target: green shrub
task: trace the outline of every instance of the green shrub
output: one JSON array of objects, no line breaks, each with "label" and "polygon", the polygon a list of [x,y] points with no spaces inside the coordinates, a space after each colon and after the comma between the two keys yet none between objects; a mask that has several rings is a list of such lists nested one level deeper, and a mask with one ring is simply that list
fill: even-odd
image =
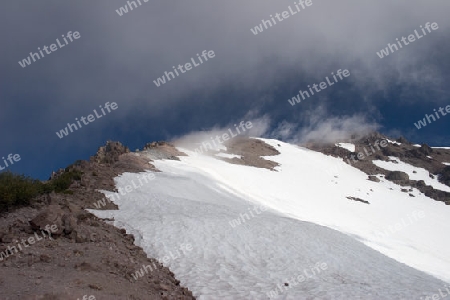
[{"label": "green shrub", "polygon": [[66,191],[69,188],[73,181],[77,181],[81,180],[81,178],[82,172],[77,170],[69,170],[65,169],[67,170],[62,174],[56,178],[54,179],[49,183],[54,191],[58,193]]},{"label": "green shrub", "polygon": [[0,211],[4,211],[9,209],[10,207],[17,206],[29,205],[32,198],[33,198],[45,192],[44,184],[39,181],[23,175],[16,175],[8,171],[6,172],[0,173]]},{"label": "green shrub", "polygon": [[73,181],[77,181],[81,180],[82,172],[74,169],[69,169],[59,176],[46,183],[42,183],[41,181],[33,179],[27,176],[14,174],[9,171],[0,173],[0,212],[7,211],[14,207],[21,206],[25,206],[30,204],[33,198],[40,195],[50,193],[54,191],[57,193],[73,194],[73,191],[68,190]]}]

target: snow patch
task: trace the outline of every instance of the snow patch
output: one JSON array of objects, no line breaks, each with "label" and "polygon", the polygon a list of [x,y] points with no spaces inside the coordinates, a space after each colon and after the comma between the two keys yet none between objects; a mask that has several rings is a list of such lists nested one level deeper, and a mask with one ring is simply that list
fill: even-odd
[{"label": "snow patch", "polygon": [[401,143],[394,141],[390,140],[386,138],[386,139],[389,143],[394,144],[401,145]]},{"label": "snow patch", "polygon": [[354,144],[350,143],[336,143],[335,146],[343,148],[349,150],[351,152],[355,152],[356,148]]}]

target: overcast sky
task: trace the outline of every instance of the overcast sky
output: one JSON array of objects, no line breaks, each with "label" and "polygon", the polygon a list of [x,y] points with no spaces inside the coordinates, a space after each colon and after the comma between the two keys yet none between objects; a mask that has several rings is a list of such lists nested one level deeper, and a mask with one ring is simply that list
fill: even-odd
[{"label": "overcast sky", "polygon": [[[320,139],[341,138],[348,132],[375,129],[394,137],[402,135],[414,142],[450,146],[450,117],[443,117],[419,130],[413,124],[436,109],[450,105],[449,20],[450,4],[449,0],[359,1],[312,0],[312,5],[255,36],[250,30],[272,15],[294,8],[294,1],[234,1],[170,1],[151,0],[121,16],[115,11],[128,3],[122,0],[82,1],[30,1],[5,1],[0,12],[1,27],[0,86],[0,156],[17,153],[23,158],[9,169],[45,180],[56,169],[64,167],[78,159],[86,159],[108,140],[119,140],[133,150],[155,140],[173,140],[197,131],[212,130],[226,130],[239,121],[254,120],[258,125],[255,134],[292,141],[303,141],[310,138]],[[287,100],[314,83],[318,84],[339,69],[348,69],[352,75],[292,107]],[[152,82],[175,66],[186,63],[204,50],[214,50],[215,57],[159,87]],[[413,34],[428,22],[437,22],[438,29],[382,59],[375,54],[397,38]],[[86,117],[107,102],[116,102],[119,108],[61,139],[55,134],[77,118]],[[70,31],[80,33],[80,38],[23,68],[17,63],[45,45],[49,46]]]}]

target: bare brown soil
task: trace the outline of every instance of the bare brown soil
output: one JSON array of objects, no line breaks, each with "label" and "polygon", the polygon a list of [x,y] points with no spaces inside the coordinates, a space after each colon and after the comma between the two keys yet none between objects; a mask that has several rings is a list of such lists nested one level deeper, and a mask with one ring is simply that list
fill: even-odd
[{"label": "bare brown soil", "polygon": [[[85,210],[85,208],[94,208],[93,203],[104,198],[104,195],[95,190],[100,189],[113,191],[115,188],[113,178],[124,172],[141,172],[145,170],[158,171],[147,160],[132,153],[119,143],[110,142],[88,161],[78,161],[68,168],[83,171],[82,179],[72,184],[68,194],[52,194],[39,197],[32,206],[18,209],[0,217],[0,251],[8,251],[9,257],[0,261],[0,300],[19,299],[43,299],[51,300],[82,299],[84,295],[91,296],[101,300],[130,299],[195,299],[187,288],[182,287],[171,271],[158,263],[155,259],[149,258],[140,247],[135,246],[133,236],[108,224]],[[51,239],[48,237],[29,245],[25,240],[35,236],[35,232],[40,233],[46,224],[57,226],[58,230]],[[131,275],[144,265],[154,265],[159,267],[155,270],[136,280]],[[154,144],[152,150],[161,147],[160,153],[181,154],[167,143]],[[108,203],[103,209],[116,209],[112,203]],[[16,245],[25,239],[20,251]],[[11,246],[16,246],[17,251]]]}]

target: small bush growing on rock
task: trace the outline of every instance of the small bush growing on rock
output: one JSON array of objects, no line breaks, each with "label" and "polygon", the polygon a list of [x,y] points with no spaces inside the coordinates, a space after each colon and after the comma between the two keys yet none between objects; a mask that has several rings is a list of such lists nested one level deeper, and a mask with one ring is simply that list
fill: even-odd
[{"label": "small bush growing on rock", "polygon": [[77,181],[81,180],[81,178],[82,172],[81,172],[77,170],[71,170],[67,171],[67,170],[62,174],[54,179],[49,183],[54,191],[58,193],[66,191],[69,188],[73,181]]},{"label": "small bush growing on rock", "polygon": [[0,173],[0,212],[7,211],[13,207],[20,206],[25,206],[31,204],[31,200],[39,195],[46,194],[53,192],[70,194],[74,193],[68,189],[73,181],[81,180],[82,172],[75,170],[70,170],[64,172],[59,176],[45,183],[35,179],[22,175],[14,174],[9,171]]},{"label": "small bush growing on rock", "polygon": [[17,175],[8,171],[0,174],[0,212],[7,211],[10,207],[22,205],[26,205],[30,204],[30,200],[35,197],[45,192],[44,184],[37,180],[31,178],[24,175]]}]

